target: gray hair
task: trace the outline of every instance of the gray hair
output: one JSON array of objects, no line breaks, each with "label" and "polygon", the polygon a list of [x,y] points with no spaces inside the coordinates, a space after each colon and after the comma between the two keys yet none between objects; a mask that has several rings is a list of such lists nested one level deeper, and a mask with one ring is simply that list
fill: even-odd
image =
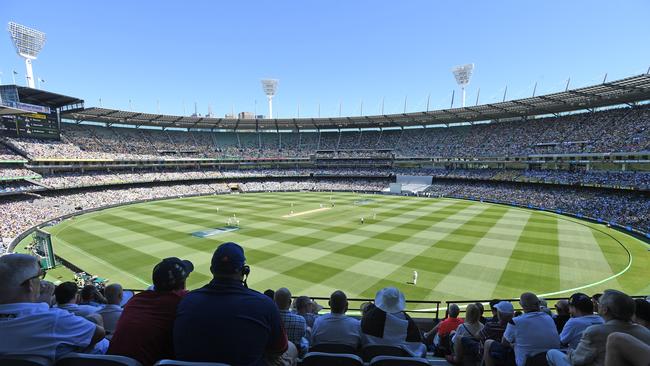
[{"label": "gray hair", "polygon": [[605,308],[606,312],[605,315],[611,318],[624,321],[630,321],[635,311],[635,301],[629,296],[621,291],[610,289],[604,290],[604,292],[599,302],[601,308]]}]

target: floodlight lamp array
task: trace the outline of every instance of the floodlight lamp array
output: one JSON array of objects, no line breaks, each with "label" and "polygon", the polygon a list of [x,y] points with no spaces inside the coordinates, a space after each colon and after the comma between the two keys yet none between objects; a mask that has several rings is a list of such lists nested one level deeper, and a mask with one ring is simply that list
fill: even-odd
[{"label": "floodlight lamp array", "polygon": [[44,45],[46,38],[45,33],[13,22],[8,22],[8,29],[17,51],[20,56],[30,59],[35,59]]},{"label": "floodlight lamp array", "polygon": [[268,96],[274,96],[277,90],[278,82],[280,82],[276,79],[263,79],[262,81],[261,79],[263,89],[265,94]]},{"label": "floodlight lamp array", "polygon": [[454,76],[459,86],[464,87],[468,85],[473,72],[474,64],[465,64],[467,65],[457,66],[452,69]]}]

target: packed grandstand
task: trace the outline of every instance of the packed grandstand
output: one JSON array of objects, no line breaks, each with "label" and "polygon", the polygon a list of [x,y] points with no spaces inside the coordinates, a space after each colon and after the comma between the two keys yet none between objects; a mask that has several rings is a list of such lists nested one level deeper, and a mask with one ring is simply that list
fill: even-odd
[{"label": "packed grandstand", "polygon": [[646,171],[650,147],[650,107],[640,105],[538,118],[531,116],[524,119],[421,128],[346,128],[337,130],[253,131],[211,131],[203,129],[138,128],[134,125],[92,121],[61,122],[61,140],[39,139],[5,135],[0,142],[0,205],[7,218],[0,222],[0,235],[6,246],[21,233],[35,225],[83,209],[138,200],[183,195],[225,193],[231,191],[227,183],[239,183],[239,191],[331,190],[382,191],[399,175],[433,176],[433,184],[416,193],[502,202],[571,213],[604,221],[644,234],[650,232],[650,199],[650,172]]}]

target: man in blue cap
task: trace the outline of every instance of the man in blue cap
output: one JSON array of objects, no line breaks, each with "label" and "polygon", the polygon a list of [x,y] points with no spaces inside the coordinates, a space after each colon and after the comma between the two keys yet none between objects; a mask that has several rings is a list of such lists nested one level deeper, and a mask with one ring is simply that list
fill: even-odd
[{"label": "man in blue cap", "polygon": [[174,327],[174,348],[176,359],[186,361],[220,362],[235,365],[266,365],[268,361],[277,362],[288,347],[287,336],[282,324],[278,308],[268,296],[247,288],[245,281],[251,269],[246,265],[243,247],[235,243],[229,242],[219,246],[213,254],[210,269],[213,275],[212,281],[203,287],[187,294],[177,308],[177,315]]}]

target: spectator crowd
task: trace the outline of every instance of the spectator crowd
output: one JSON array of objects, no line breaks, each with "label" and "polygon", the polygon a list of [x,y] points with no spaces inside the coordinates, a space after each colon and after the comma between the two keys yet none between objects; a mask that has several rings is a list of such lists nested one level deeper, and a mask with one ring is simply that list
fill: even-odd
[{"label": "spectator crowd", "polygon": [[[373,150],[390,149],[399,157],[496,157],[544,154],[607,153],[618,152],[647,152],[650,148],[650,109],[647,105],[630,108],[611,109],[592,113],[580,113],[548,118],[530,118],[524,121],[515,121],[434,128],[413,128],[377,131],[299,132],[214,132],[143,129],[119,127],[104,127],[93,125],[62,124],[62,140],[57,142],[33,139],[7,138],[6,143],[30,158],[103,159],[162,159],[166,157],[219,158],[261,158],[308,157],[319,151],[328,150],[337,151],[324,154],[339,158],[349,156],[349,150],[356,150],[354,156],[391,156],[389,152],[369,152]],[[0,156],[13,153],[0,151]]]},{"label": "spectator crowd", "polygon": [[532,365],[624,365],[647,366],[650,355],[650,301],[642,298],[634,299],[622,292],[610,289],[592,297],[580,292],[557,302],[553,313],[545,300],[530,292],[522,293],[517,305],[522,311],[515,311],[512,301],[495,299],[489,302],[492,317],[484,317],[484,303],[467,304],[464,319],[457,304],[448,304],[446,317],[439,322],[413,319],[407,312],[405,295],[396,287],[379,288],[373,301],[362,304],[358,316],[347,315],[349,304],[346,294],[338,289],[330,295],[327,313],[307,296],[293,297],[289,289],[281,288],[261,293],[247,287],[248,274],[256,270],[247,264],[245,251],[239,244],[228,242],[218,246],[209,262],[212,279],[202,287],[192,291],[186,290],[186,281],[196,268],[192,262],[174,257],[162,259],[152,270],[152,286],[134,295],[115,282],[101,291],[91,284],[79,289],[73,281],[55,285],[47,281],[36,257],[24,254],[0,255],[0,358],[31,356],[52,362],[75,352],[126,356],[136,360],[144,366],[150,366],[162,359],[202,362],[219,362],[231,365],[289,365],[321,355],[312,352],[359,355],[368,363],[377,354],[414,358],[444,357],[450,364],[523,366]]}]

